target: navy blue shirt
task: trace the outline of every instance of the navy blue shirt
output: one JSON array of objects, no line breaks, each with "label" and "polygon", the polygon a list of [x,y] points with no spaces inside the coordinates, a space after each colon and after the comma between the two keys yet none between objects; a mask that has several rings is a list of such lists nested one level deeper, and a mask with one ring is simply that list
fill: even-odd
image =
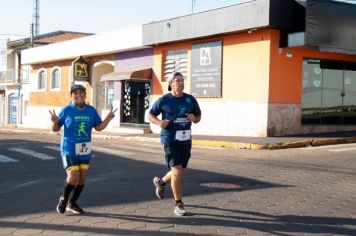
[{"label": "navy blue shirt", "polygon": [[171,93],[167,93],[161,97],[154,103],[149,113],[155,116],[162,114],[162,120],[169,120],[170,122],[166,128],[162,128],[160,138],[161,136],[161,144],[169,144],[175,142],[186,144],[191,143],[191,121],[187,119],[187,114],[192,113],[196,116],[201,116],[201,111],[199,106],[195,98],[191,95],[184,93],[182,97],[174,97]]}]

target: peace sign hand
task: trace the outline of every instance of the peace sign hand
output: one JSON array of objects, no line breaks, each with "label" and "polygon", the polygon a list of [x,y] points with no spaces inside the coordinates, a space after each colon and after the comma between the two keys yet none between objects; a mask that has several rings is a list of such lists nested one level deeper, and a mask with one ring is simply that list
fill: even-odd
[{"label": "peace sign hand", "polygon": [[58,120],[58,115],[57,117],[56,113],[54,109],[52,110],[53,111],[49,110],[50,116],[50,118],[52,122],[56,122],[57,124]]},{"label": "peace sign hand", "polygon": [[115,117],[115,112],[119,109],[116,108],[114,111],[112,106],[111,109],[107,116],[108,119],[111,120]]}]

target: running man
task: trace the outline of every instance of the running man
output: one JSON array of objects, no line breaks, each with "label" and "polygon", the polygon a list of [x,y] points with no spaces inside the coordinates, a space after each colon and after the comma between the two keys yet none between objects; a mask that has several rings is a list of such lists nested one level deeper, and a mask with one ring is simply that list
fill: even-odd
[{"label": "running man", "polygon": [[[158,101],[154,103],[149,113],[149,120],[162,128],[160,138],[163,146],[166,162],[170,170],[161,178],[159,177],[154,177],[153,182],[156,188],[156,194],[159,199],[163,199],[165,196],[165,185],[170,183],[175,202],[174,211],[174,215],[179,216],[185,215],[186,213],[182,200],[182,179],[186,172],[187,167],[191,154],[191,149],[192,145],[191,138],[191,127],[192,123],[198,123],[201,119],[201,110],[195,98],[191,95],[183,93],[184,87],[184,80],[182,74],[179,72],[175,72],[168,80],[168,91],[171,92],[162,96]],[[158,114],[162,114],[162,120],[157,118]]]}]

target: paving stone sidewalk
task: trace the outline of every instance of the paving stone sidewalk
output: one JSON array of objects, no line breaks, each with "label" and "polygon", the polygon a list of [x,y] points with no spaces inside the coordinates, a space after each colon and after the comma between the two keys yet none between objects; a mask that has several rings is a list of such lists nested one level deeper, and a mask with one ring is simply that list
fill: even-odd
[{"label": "paving stone sidewalk", "polygon": [[[55,206],[64,176],[61,169],[52,163],[43,161],[38,164],[27,162],[28,167],[24,165],[1,165],[0,236],[41,236],[62,235],[85,236],[120,235],[205,235],[321,235],[356,235],[356,164],[353,153],[339,154],[332,152],[302,149],[280,150],[271,152],[267,150],[256,151],[225,149],[202,149],[194,148],[188,176],[184,184],[184,200],[188,213],[187,217],[174,217],[171,196],[159,201],[155,196],[151,176],[162,171],[162,157],[156,154],[148,155],[142,154],[125,157],[96,154],[97,161],[91,170],[88,184],[80,203],[87,213],[81,216],[69,214],[61,215],[55,211]],[[207,183],[227,183],[240,185],[242,189],[209,188]],[[123,149],[120,140],[112,140],[111,144],[113,148]],[[15,178],[21,178],[21,182],[15,182]],[[49,138],[44,136],[44,142]]]},{"label": "paving stone sidewalk", "polygon": [[[299,147],[316,146],[349,143],[356,143],[356,131],[349,131],[347,132],[325,133],[317,134],[276,137],[251,137],[227,136],[193,135],[193,145],[200,146],[223,147],[229,148],[250,149],[258,150],[263,149],[268,149],[272,150],[276,149],[297,148]],[[135,141],[154,142],[159,142],[159,134],[147,133],[115,132],[107,132],[103,131],[99,132],[93,131],[93,137],[108,139],[122,139]],[[0,132],[30,132],[52,134],[56,135],[50,129],[40,129],[17,127],[0,127]]]}]

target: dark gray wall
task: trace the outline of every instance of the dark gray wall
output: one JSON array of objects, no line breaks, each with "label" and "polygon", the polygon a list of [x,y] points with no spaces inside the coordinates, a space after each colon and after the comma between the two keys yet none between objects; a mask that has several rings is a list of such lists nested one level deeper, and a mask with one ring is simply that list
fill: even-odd
[{"label": "dark gray wall", "polygon": [[246,30],[265,27],[286,28],[293,27],[293,4],[298,4],[291,0],[254,0],[247,2],[204,12],[189,15],[143,25],[143,45],[153,45],[163,43],[192,39],[224,34]]}]

